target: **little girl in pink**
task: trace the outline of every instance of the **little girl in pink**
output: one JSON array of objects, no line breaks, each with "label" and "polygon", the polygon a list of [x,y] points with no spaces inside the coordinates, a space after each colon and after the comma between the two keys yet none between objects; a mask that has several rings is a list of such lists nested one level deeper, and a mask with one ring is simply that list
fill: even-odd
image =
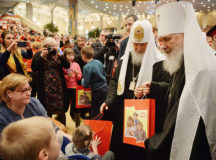
[{"label": "little girl in pink", "polygon": [[70,104],[71,104],[70,115],[71,117],[75,122],[77,128],[80,124],[80,113],[79,109],[76,109],[76,86],[78,85],[78,81],[81,80],[82,76],[82,73],[80,67],[78,63],[74,62],[74,52],[71,48],[68,48],[64,49],[64,55],[70,64],[70,68],[68,69],[63,69],[64,75],[66,82],[66,89],[64,99],[64,110],[66,113],[68,109]]}]

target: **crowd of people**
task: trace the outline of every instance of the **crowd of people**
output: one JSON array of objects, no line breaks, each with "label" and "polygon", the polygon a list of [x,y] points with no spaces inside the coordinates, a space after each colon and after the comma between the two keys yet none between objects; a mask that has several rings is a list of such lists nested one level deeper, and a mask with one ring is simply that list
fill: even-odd
[{"label": "crowd of people", "polygon": [[[74,37],[55,34],[43,35],[32,30],[18,21],[0,18],[1,47],[0,54],[0,156],[6,160],[18,159],[23,160],[32,159],[39,160],[48,159],[52,160],[61,159],[78,159],[77,155],[93,160],[136,160],[140,159],[153,160],[180,160],[184,159],[201,160],[216,159],[215,143],[216,119],[214,115],[216,102],[214,97],[216,88],[215,82],[216,78],[215,54],[216,50],[216,25],[205,34],[213,39],[210,45],[198,24],[192,4],[187,2],[173,2],[158,7],[156,11],[157,31],[148,20],[138,20],[137,15],[128,15],[125,19],[126,33],[115,40],[108,30],[102,30],[98,39],[87,39],[85,35],[78,35]],[[155,134],[149,138],[143,128],[144,123],[140,121],[137,112],[128,117],[127,129],[123,133],[124,121],[124,99],[133,99],[143,97],[155,99]],[[99,136],[94,138],[94,133],[88,125],[81,125],[80,118],[94,119],[98,114],[104,114],[103,120],[113,121],[113,127],[110,150],[102,156],[98,154],[98,146],[102,143]],[[78,84],[91,89],[91,109],[76,109],[76,88]],[[65,114],[70,107],[70,117],[75,121],[76,129],[72,135],[66,134],[47,118],[57,114],[56,119],[66,125]],[[139,147],[123,143],[123,134],[129,137],[134,136],[138,142],[144,140],[144,147]],[[65,137],[69,141],[64,150],[62,150]]]}]

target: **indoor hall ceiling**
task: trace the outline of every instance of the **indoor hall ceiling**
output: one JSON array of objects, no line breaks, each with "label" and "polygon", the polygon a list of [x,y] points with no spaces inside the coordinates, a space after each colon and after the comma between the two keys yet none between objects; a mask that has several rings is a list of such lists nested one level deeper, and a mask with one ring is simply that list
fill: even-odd
[{"label": "indoor hall ceiling", "polygon": [[[0,0],[0,10],[2,10],[6,8],[8,9],[12,8],[18,4],[18,2],[29,3],[33,3],[31,4],[38,6],[36,5],[40,5],[57,4],[55,5],[61,7],[65,8],[68,8],[69,4],[68,5],[68,0]],[[79,1],[78,6],[79,13],[80,12],[84,14],[87,13],[93,13],[100,12],[94,7],[92,7],[88,5],[81,0],[77,0]]]},{"label": "indoor hall ceiling", "polygon": [[[171,2],[175,2],[177,0],[159,0],[159,3],[157,4],[156,5],[154,1],[139,1],[137,0],[135,7],[132,6],[131,1],[123,0],[110,0],[111,1],[116,1],[114,2],[109,2],[109,0],[83,0],[78,0],[79,6],[78,4],[78,9],[80,13],[84,13],[83,14],[100,12],[114,16],[118,16],[120,14],[154,14],[156,8],[161,5],[167,3]],[[0,10],[11,8],[12,8],[19,2],[31,3],[36,4],[45,4],[54,3],[58,6],[63,7],[68,7],[68,0],[0,0]],[[216,9],[216,0],[184,0],[193,3],[196,12],[204,12],[215,11]],[[122,1],[120,2],[115,2],[117,1]]]},{"label": "indoor hall ceiling", "polygon": [[[155,10],[157,7],[166,3],[172,2],[176,2],[176,0],[159,0],[158,4],[155,4],[155,0],[153,1],[139,1],[137,0],[135,7],[132,6],[131,1],[121,0],[122,2],[115,2],[119,0],[110,0],[111,1],[116,1],[114,2],[109,2],[109,0],[87,0],[82,0],[83,2],[92,7],[106,14],[113,15],[113,16],[121,14],[154,14]],[[215,11],[216,9],[216,0],[183,0],[185,1],[193,3],[194,8],[196,12],[204,12]]]}]

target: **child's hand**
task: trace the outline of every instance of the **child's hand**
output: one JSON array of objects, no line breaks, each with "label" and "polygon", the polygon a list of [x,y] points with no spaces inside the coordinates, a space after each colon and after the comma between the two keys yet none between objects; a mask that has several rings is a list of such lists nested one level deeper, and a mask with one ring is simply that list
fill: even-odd
[{"label": "child's hand", "polygon": [[70,79],[72,76],[72,71],[70,71],[68,73]]},{"label": "child's hand", "polygon": [[78,70],[74,70],[76,76],[77,74],[78,76]]},{"label": "child's hand", "polygon": [[99,138],[97,138],[97,135],[94,140],[92,140],[91,146],[94,153],[97,154],[98,154],[97,146],[101,143],[100,139],[101,141],[101,137]]}]

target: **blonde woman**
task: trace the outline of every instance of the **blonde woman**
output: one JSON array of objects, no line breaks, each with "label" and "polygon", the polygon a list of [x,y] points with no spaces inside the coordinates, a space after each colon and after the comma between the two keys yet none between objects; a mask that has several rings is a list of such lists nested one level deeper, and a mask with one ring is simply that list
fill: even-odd
[{"label": "blonde woman", "polygon": [[[48,117],[46,111],[43,106],[38,99],[31,97],[31,92],[32,88],[30,87],[29,83],[31,80],[30,76],[26,76],[19,74],[13,73],[8,75],[4,78],[0,84],[0,134],[5,127],[12,122],[35,116],[39,116]],[[54,125],[57,134],[63,135],[70,139],[71,139],[71,136],[66,134],[57,127]]]},{"label": "blonde woman", "polygon": [[0,132],[1,134],[3,128],[7,126],[9,123],[26,118],[28,118],[34,116],[43,116],[47,117],[47,113],[43,106],[42,105],[37,99],[33,98],[31,98],[31,92],[32,88],[30,87],[29,83],[32,79],[28,76],[26,76],[19,74],[12,73],[5,77],[0,85],[0,111],[1,109],[0,116]]}]

